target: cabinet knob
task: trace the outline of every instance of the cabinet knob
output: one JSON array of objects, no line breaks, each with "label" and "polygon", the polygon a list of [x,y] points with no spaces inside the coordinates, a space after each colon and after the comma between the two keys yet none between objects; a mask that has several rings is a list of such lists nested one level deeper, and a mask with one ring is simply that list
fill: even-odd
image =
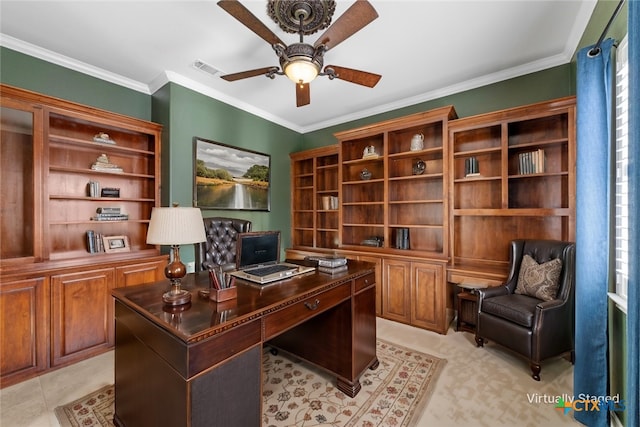
[{"label": "cabinet knob", "polygon": [[320,303],[319,299],[316,299],[313,303],[307,302],[304,303],[305,307],[306,307],[310,310],[316,310],[318,307]]}]

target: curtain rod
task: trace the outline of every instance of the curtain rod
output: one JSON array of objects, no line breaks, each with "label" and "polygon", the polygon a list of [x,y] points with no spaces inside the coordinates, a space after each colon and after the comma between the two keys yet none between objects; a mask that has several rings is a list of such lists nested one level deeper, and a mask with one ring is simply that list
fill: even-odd
[{"label": "curtain rod", "polygon": [[598,55],[601,51],[600,47],[602,42],[608,31],[610,26],[617,16],[621,9],[625,1],[626,0],[620,0],[620,1],[613,13],[602,33],[599,38],[595,46],[588,52],[588,56],[592,57]]}]

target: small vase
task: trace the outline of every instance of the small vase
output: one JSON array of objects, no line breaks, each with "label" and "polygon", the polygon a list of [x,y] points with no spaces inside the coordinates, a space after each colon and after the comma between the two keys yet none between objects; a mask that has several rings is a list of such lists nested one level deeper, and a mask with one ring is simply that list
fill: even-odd
[{"label": "small vase", "polygon": [[360,173],[360,178],[364,180],[368,180],[371,178],[372,174],[368,169],[364,168]]}]

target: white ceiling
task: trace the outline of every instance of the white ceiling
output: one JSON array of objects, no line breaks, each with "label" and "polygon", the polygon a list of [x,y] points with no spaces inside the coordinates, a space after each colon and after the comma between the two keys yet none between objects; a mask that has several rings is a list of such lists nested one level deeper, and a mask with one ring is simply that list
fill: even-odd
[{"label": "white ceiling", "polygon": [[[3,46],[149,94],[171,81],[232,105],[299,132],[303,133],[563,64],[570,61],[597,1],[558,0],[448,1],[370,0],[380,17],[351,37],[325,54],[325,63],[377,73],[383,76],[375,89],[321,76],[311,83],[311,105],[295,107],[295,86],[285,76],[278,76],[273,80],[260,76],[234,82],[223,81],[218,75],[277,65],[278,59],[269,45],[217,5],[215,1],[101,1],[93,0],[59,1],[1,0],[0,5],[0,42]],[[266,0],[241,0],[244,5],[286,43],[298,42],[298,36],[282,32],[266,13]],[[213,77],[191,66],[198,59],[222,71]],[[354,1],[338,0],[334,22]],[[304,39],[311,44],[320,36],[316,33]]]}]

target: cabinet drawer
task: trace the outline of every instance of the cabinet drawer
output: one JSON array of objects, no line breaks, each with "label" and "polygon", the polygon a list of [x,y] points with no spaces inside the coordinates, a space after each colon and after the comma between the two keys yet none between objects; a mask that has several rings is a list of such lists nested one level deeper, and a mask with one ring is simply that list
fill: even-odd
[{"label": "cabinet drawer", "polygon": [[370,273],[362,277],[355,279],[355,291],[356,293],[363,289],[375,284],[376,282],[374,273]]},{"label": "cabinet drawer", "polygon": [[267,340],[304,321],[312,317],[329,309],[344,300],[350,298],[351,294],[351,283],[349,282],[336,288],[317,294],[297,303],[270,314],[265,317],[264,322],[264,339]]}]

